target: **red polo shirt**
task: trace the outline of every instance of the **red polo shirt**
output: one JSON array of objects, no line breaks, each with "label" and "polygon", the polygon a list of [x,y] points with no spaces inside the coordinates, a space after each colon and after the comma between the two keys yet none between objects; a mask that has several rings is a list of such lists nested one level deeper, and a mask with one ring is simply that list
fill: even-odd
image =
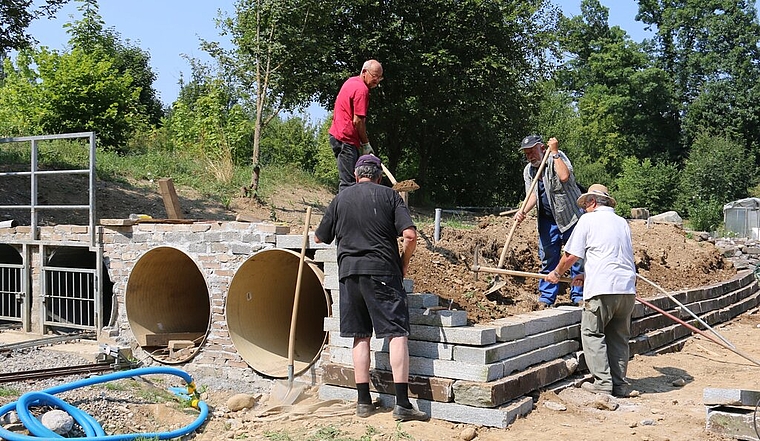
[{"label": "red polo shirt", "polygon": [[353,145],[359,148],[361,143],[358,133],[353,124],[353,119],[354,115],[366,117],[369,103],[369,89],[359,75],[349,78],[342,86],[338,94],[335,104],[332,124],[328,133],[341,142]]}]

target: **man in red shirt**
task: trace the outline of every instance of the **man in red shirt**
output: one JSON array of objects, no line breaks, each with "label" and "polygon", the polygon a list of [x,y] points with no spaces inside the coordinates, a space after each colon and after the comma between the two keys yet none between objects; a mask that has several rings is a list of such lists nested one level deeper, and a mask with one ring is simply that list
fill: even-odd
[{"label": "man in red shirt", "polygon": [[350,186],[355,184],[354,167],[360,155],[375,153],[369,142],[366,130],[366,119],[369,102],[369,89],[375,88],[383,79],[383,67],[377,60],[368,60],[363,64],[360,75],[349,78],[340,89],[335,104],[332,124],[329,130],[329,141],[336,159],[339,175],[339,192]]}]

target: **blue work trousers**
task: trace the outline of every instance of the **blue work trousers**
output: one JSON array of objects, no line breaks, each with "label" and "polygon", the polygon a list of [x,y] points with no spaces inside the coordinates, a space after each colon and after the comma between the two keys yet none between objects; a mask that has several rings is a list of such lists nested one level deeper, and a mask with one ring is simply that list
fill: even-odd
[{"label": "blue work trousers", "polygon": [[[540,273],[547,274],[557,266],[560,260],[562,253],[562,246],[566,243],[574,229],[574,226],[564,232],[561,232],[555,222],[551,219],[539,217],[538,222],[539,244],[539,256],[542,262]],[[550,283],[542,279],[539,282],[539,301],[552,305],[556,300],[559,289],[559,285]],[[583,299],[583,287],[578,287],[572,286],[570,295],[572,303],[580,303]],[[582,261],[578,260],[570,269],[571,278],[583,273]]]}]

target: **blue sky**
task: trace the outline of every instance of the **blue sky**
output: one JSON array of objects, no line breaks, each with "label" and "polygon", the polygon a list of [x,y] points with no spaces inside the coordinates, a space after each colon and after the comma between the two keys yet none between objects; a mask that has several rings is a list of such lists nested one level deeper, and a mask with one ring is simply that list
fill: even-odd
[{"label": "blue sky", "polygon": [[[205,53],[199,49],[200,38],[213,41],[220,41],[219,30],[214,26],[219,9],[231,14],[235,0],[100,0],[100,13],[108,28],[113,28],[121,34],[122,39],[128,39],[151,54],[151,64],[158,77],[154,85],[166,105],[171,104],[177,97],[179,90],[178,82],[181,74],[188,76],[190,69],[182,54],[207,61]],[[36,21],[31,25],[30,31],[40,43],[53,49],[64,49],[69,38],[62,25],[80,17],[77,7],[79,2],[72,2],[59,12],[55,20]],[[602,4],[610,9],[610,24],[621,26],[636,42],[652,35],[644,30],[642,24],[634,20],[638,7],[636,0],[601,0]],[[552,0],[561,7],[567,16],[580,14],[580,0]],[[313,120],[322,119],[327,111],[313,105],[308,111]]]}]

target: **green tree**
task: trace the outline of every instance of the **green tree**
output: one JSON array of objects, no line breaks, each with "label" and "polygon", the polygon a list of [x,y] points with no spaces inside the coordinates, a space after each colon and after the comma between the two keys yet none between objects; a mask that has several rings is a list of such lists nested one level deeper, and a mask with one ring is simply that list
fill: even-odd
[{"label": "green tree", "polygon": [[678,202],[679,210],[690,217],[693,213],[705,220],[699,229],[706,229],[704,224],[714,227],[714,219],[720,219],[719,209],[724,203],[737,199],[747,197],[749,189],[757,183],[755,162],[753,157],[747,155],[744,150],[742,141],[724,137],[704,136],[697,139],[692,147],[680,180]]},{"label": "green tree", "polygon": [[568,61],[556,74],[559,81],[575,99],[579,119],[575,144],[579,161],[585,163],[601,162],[612,177],[620,173],[623,159],[630,156],[642,159],[651,157],[661,161],[676,161],[682,154],[679,144],[679,130],[675,117],[677,110],[669,78],[663,70],[653,66],[642,45],[632,41],[621,28],[608,26],[608,9],[595,0],[582,0],[581,5],[582,15],[571,18],[562,18],[560,25],[560,46]]},{"label": "green tree", "polygon": [[655,28],[654,53],[660,66],[673,81],[679,109],[675,117],[684,128],[683,144],[688,146],[698,137],[708,133],[715,135],[735,134],[750,145],[760,140],[760,127],[757,123],[757,116],[760,112],[760,89],[758,85],[760,78],[760,27],[754,2],[743,0],[640,0],[637,19]]},{"label": "green tree", "polygon": [[38,50],[23,53],[17,59],[17,65],[6,62],[6,78],[0,89],[0,115],[4,116],[4,122],[0,126],[7,135],[23,135],[91,131],[97,132],[101,145],[114,148],[123,145],[136,126],[145,123],[139,112],[138,92],[131,87],[131,76],[119,72],[107,61],[97,60],[80,50],[75,49],[68,53],[60,53],[43,48]]},{"label": "green tree", "polygon": [[250,142],[252,127],[249,114],[239,102],[233,89],[219,77],[212,72],[209,66],[191,59],[191,80],[186,84],[182,83],[178,98],[173,105],[165,124],[171,134],[172,139],[182,152],[202,158],[218,180],[228,183],[232,180],[235,164],[247,164],[249,160]]},{"label": "green tree", "polygon": [[106,28],[105,23],[99,13],[98,0],[78,0],[81,4],[78,9],[82,14],[82,18],[64,25],[70,37],[69,44],[73,49],[78,49],[100,60],[109,61],[117,71],[132,78],[131,87],[139,92],[140,112],[145,115],[149,125],[159,125],[164,113],[163,105],[160,100],[157,91],[152,87],[157,77],[150,65],[150,54],[128,40],[122,41],[120,34],[113,28]]},{"label": "green tree", "polygon": [[236,0],[235,5],[235,15],[220,18],[218,22],[223,34],[229,35],[233,44],[233,49],[225,50],[217,43],[204,41],[203,46],[219,63],[226,79],[239,90],[239,95],[245,102],[246,108],[251,109],[253,128],[251,160],[252,168],[251,185],[246,189],[253,195],[257,195],[261,169],[261,142],[263,130],[282,110],[291,110],[305,106],[313,95],[317,83],[316,78],[328,63],[327,58],[331,52],[324,34],[327,23],[334,19],[330,13],[333,2],[317,0]]},{"label": "green tree", "polygon": [[653,214],[657,214],[674,209],[679,179],[678,167],[671,163],[663,163],[653,164],[649,158],[640,161],[634,157],[628,157],[623,162],[621,175],[615,182],[615,196],[618,203],[616,210],[620,215],[629,216],[631,208],[638,207],[646,208]]},{"label": "green tree", "polygon": [[40,18],[47,18],[52,17],[60,8],[70,0],[46,0],[41,3],[28,0],[2,0],[0,3],[0,60],[6,57],[9,50],[15,49],[18,50],[31,47],[36,41],[31,35],[27,33],[27,29],[33,20]]}]

